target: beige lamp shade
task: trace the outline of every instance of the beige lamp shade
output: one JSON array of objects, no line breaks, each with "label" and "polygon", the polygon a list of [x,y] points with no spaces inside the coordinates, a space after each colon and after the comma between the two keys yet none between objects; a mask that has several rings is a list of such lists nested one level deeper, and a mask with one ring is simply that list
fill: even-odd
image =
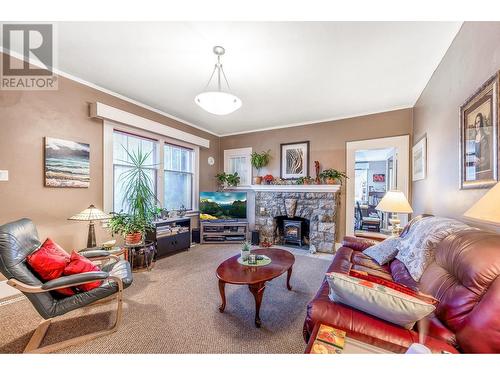
[{"label": "beige lamp shade", "polygon": [[111,215],[106,214],[100,210],[95,207],[94,205],[90,205],[88,208],[77,214],[69,218],[68,220],[83,221],[105,220],[110,219]]},{"label": "beige lamp shade", "polygon": [[397,213],[406,214],[412,213],[413,211],[408,201],[403,192],[396,190],[388,191],[376,207],[375,209],[385,212]]},{"label": "beige lamp shade", "polygon": [[464,217],[470,218],[476,220],[492,224],[500,224],[500,183],[498,183],[492,188],[478,201],[468,210],[464,213]]}]

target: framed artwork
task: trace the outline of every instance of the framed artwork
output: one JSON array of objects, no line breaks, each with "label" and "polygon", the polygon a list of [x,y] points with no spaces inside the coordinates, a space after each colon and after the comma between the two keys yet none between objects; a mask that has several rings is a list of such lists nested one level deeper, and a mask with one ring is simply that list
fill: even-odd
[{"label": "framed artwork", "polygon": [[307,177],[309,174],[309,141],[281,144],[280,177],[283,179],[296,179],[302,177]]},{"label": "framed artwork", "polygon": [[427,149],[426,142],[426,135],[421,139],[413,146],[412,151],[412,181],[417,181],[425,179],[426,177],[427,154],[426,147]]},{"label": "framed artwork", "polygon": [[385,182],[385,174],[373,174],[373,182],[377,182],[381,183]]},{"label": "framed artwork", "polygon": [[481,86],[460,108],[460,189],[488,188],[494,185],[498,180],[498,147],[499,125],[498,120],[499,102],[498,98],[499,80],[499,74],[497,73]]},{"label": "framed artwork", "polygon": [[90,181],[90,145],[88,144],[54,138],[45,137],[45,149],[44,166],[45,186],[49,187],[88,188]]}]

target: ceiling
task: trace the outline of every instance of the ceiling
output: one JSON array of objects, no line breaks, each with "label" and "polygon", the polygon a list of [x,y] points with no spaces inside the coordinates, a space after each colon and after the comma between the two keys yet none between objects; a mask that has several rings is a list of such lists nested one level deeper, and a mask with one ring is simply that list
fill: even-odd
[{"label": "ceiling", "polygon": [[[64,72],[160,110],[218,135],[224,135],[348,117],[409,107],[413,106],[461,26],[460,22],[255,22],[250,23],[112,22],[99,23],[64,22],[58,24],[58,69]],[[226,49],[223,65],[233,93],[243,100],[242,109],[226,116],[211,115],[194,104],[194,97],[203,90],[213,69],[215,58],[212,52],[213,45],[223,45]]]},{"label": "ceiling", "polygon": [[380,149],[360,150],[355,151],[355,162],[365,162],[384,161],[388,159],[392,154],[394,152],[394,148],[388,148],[384,149]]}]

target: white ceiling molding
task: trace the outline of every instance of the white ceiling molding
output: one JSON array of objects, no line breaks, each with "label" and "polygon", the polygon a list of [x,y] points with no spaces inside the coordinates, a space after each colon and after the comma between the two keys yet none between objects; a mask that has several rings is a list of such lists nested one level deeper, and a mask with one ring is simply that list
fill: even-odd
[{"label": "white ceiling molding", "polygon": [[168,137],[203,147],[208,148],[210,147],[210,141],[206,139],[178,129],[173,128],[164,124],[154,121],[145,118],[116,108],[99,102],[90,103],[90,118],[97,118],[112,121],[143,130]]}]

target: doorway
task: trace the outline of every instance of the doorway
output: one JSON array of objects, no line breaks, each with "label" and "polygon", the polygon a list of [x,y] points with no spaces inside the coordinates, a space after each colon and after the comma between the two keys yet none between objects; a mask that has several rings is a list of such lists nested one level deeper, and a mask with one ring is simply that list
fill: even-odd
[{"label": "doorway", "polygon": [[[387,191],[396,189],[403,191],[408,198],[409,188],[409,135],[383,138],[360,141],[347,142],[346,146],[347,152],[346,158],[347,162],[346,169],[347,178],[346,195],[346,234],[351,235],[367,233],[372,236],[376,233],[390,234],[388,219],[389,214],[376,210],[376,207]],[[399,215],[402,226],[408,222],[408,215]]]}]

